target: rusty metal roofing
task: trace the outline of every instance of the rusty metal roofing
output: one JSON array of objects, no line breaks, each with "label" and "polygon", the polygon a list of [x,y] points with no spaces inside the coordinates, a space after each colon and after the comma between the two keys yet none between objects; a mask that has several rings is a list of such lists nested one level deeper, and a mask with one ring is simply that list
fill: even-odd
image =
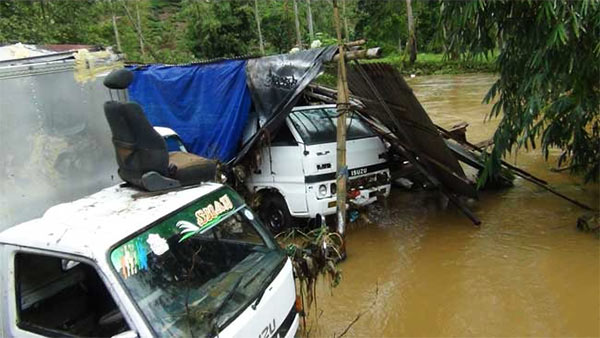
[{"label": "rusty metal roofing", "polygon": [[379,63],[371,63],[369,64],[356,64],[349,68],[348,75],[348,84],[351,92],[362,101],[370,115],[376,118],[392,131],[405,148],[409,150],[423,166],[429,174],[437,178],[444,189],[456,194],[475,198],[478,194],[473,184],[467,180],[464,172],[457,160],[448,148],[428,115],[412,91],[396,68],[392,65]]}]

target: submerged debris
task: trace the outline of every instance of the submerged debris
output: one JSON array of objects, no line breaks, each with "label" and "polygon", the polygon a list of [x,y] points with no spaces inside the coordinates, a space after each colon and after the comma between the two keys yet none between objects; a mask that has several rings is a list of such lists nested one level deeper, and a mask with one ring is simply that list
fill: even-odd
[{"label": "submerged debris", "polygon": [[324,225],[305,233],[298,229],[292,229],[277,236],[277,238],[285,247],[288,255],[292,261],[294,273],[301,299],[304,311],[303,316],[307,316],[313,303],[317,310],[316,289],[316,282],[320,275],[327,278],[331,287],[335,287],[340,283],[342,275],[336,264],[343,258],[340,249],[343,244],[343,239],[338,233],[332,232]]},{"label": "submerged debris", "polygon": [[600,214],[596,213],[587,213],[577,218],[577,229],[584,232],[591,232],[596,233],[600,238]]}]

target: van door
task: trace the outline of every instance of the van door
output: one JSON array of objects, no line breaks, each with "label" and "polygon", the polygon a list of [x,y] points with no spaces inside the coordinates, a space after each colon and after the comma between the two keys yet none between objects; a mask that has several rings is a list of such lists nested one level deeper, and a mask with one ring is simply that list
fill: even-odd
[{"label": "van door", "polygon": [[283,195],[287,203],[291,214],[296,215],[300,213],[305,213],[308,211],[306,201],[306,191],[304,179],[304,175],[303,160],[304,156],[303,151],[303,145],[298,143],[297,139],[290,129],[287,120],[273,137],[270,148],[271,152],[271,169],[274,185]]}]

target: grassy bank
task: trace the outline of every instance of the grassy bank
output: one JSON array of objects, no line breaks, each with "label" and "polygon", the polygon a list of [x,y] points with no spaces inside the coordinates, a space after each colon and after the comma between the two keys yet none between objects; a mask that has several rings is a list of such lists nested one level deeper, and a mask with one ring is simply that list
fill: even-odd
[{"label": "grassy bank", "polygon": [[423,53],[419,53],[414,64],[410,65],[408,61],[408,56],[397,54],[392,54],[376,60],[369,60],[364,62],[382,62],[391,64],[397,67],[403,75],[408,75],[412,74],[421,75],[461,74],[466,73],[495,72],[495,67],[496,55],[488,59],[480,58],[470,60],[458,59],[454,60],[444,59],[443,54]]},{"label": "grassy bank", "polygon": [[[481,58],[470,60],[456,59],[458,60],[445,60],[443,54],[425,53],[418,53],[416,62],[410,66],[408,61],[408,57],[401,54],[391,54],[378,59],[360,61],[369,63],[374,62],[379,62],[388,63],[395,66],[403,75],[408,76],[412,74],[419,75],[434,75],[453,74],[476,73],[490,73],[495,72],[495,65],[497,54],[487,59]],[[335,87],[337,83],[337,74],[335,66],[329,65],[326,70],[325,73],[318,78],[316,82],[330,86]]]}]

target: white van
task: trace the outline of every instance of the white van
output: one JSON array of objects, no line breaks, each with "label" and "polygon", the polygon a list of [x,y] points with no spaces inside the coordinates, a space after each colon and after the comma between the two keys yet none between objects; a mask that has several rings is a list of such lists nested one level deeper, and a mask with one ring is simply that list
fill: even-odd
[{"label": "white van", "polygon": [[67,336],[110,337],[216,336],[223,337],[294,337],[300,320],[295,306],[296,296],[291,262],[240,197],[228,187],[217,184],[203,184],[166,193],[144,193],[127,186],[114,186],[79,200],[52,207],[40,218],[9,228],[0,234],[0,336],[15,337]]},{"label": "white van", "polygon": [[[332,215],[336,213],[336,138],[337,114],[335,105],[295,107],[284,124],[270,140],[271,147],[264,147],[261,151],[261,163],[245,182],[251,191],[259,194],[261,203],[259,214],[265,224],[276,233],[290,226],[292,222],[292,217],[309,218]],[[380,196],[388,196],[390,192],[390,173],[386,158],[387,149],[381,139],[354,113],[347,117],[347,164],[349,169],[348,196],[349,203],[363,206],[372,203]]]}]

